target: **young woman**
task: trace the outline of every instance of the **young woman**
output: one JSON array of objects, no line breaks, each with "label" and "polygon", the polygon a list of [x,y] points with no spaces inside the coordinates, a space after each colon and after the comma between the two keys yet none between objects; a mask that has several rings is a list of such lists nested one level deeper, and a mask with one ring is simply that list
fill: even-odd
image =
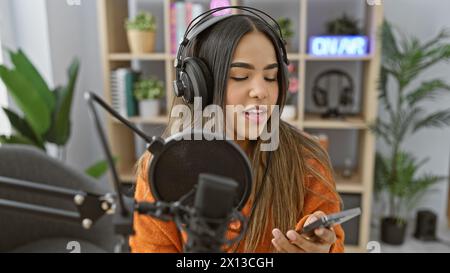
[{"label": "young woman", "polygon": [[[242,211],[244,215],[250,217],[247,230],[241,242],[226,250],[230,252],[343,252],[344,234],[342,227],[338,225],[328,229],[324,228],[316,229],[313,236],[307,237],[298,233],[299,229],[323,215],[340,211],[341,200],[335,189],[333,174],[328,155],[315,140],[284,122],[279,120],[279,144],[277,149],[273,152],[267,165],[269,152],[260,150],[262,140],[256,136],[261,133],[261,126],[270,123],[272,114],[271,110],[257,114],[251,110],[254,105],[263,108],[267,105],[277,105],[282,109],[286,99],[287,86],[281,69],[282,61],[280,54],[276,49],[276,34],[267,24],[255,16],[236,15],[225,19],[203,31],[188,46],[188,54],[202,59],[207,65],[214,79],[214,90],[213,104],[220,105],[224,110],[226,105],[243,105],[244,111],[236,113],[225,112],[227,121],[234,115],[244,115],[247,124],[238,123],[232,134],[246,138],[242,140],[235,140],[246,153],[251,161],[254,178],[253,188],[248,202]],[[165,222],[146,216],[135,215],[134,224],[136,234],[129,239],[132,252],[181,252],[186,241],[186,235],[178,231],[174,222]],[[146,177],[151,155],[146,151],[137,164],[137,181],[135,197],[138,201],[154,201]],[[227,234],[228,239],[234,237],[241,227],[231,224]],[[262,183],[263,172],[268,165],[266,182]],[[253,208],[255,197],[260,194],[257,205]],[[255,122],[259,126],[252,126],[248,127],[248,122]],[[185,103],[179,99],[176,103]]]}]

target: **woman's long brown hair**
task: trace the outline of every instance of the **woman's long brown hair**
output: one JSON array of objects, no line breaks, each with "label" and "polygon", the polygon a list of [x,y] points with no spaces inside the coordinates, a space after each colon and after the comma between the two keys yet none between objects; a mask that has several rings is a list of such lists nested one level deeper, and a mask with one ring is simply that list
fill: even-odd
[{"label": "woman's long brown hair", "polygon": [[[247,231],[243,239],[245,252],[254,252],[263,240],[267,230],[277,227],[284,233],[294,228],[299,219],[303,216],[304,199],[308,190],[305,185],[308,175],[313,176],[338,196],[332,181],[332,176],[326,175],[321,171],[306,162],[310,159],[315,160],[325,170],[332,170],[328,154],[319,144],[318,142],[280,119],[279,126],[279,147],[272,154],[269,166],[267,166],[268,155],[268,151],[261,151],[261,139],[250,141],[251,146],[249,158],[252,165],[253,177],[253,186],[249,202],[253,203],[256,195],[260,192],[259,202],[252,214],[252,219],[248,225]],[[200,34],[195,41],[187,48],[188,56],[193,56],[201,58],[211,70],[214,80],[214,92],[213,103],[219,105],[224,109],[226,84],[228,79],[228,69],[235,49],[242,36],[253,31],[259,31],[264,34],[276,45],[274,33],[266,24],[259,19],[252,16],[232,16],[214,25]],[[278,104],[281,112],[285,104],[287,88],[284,83],[284,76],[279,68],[278,78],[279,90]],[[144,162],[149,162],[150,152],[145,152],[139,160],[136,166],[138,176],[146,177],[145,173],[148,167]],[[175,121],[170,119],[163,137],[169,136],[169,130]],[[173,105],[186,104],[181,99],[175,98]],[[262,177],[267,167],[267,179],[262,187]],[[282,63],[280,53],[276,50],[278,63]],[[192,113],[194,107],[188,104]]]}]

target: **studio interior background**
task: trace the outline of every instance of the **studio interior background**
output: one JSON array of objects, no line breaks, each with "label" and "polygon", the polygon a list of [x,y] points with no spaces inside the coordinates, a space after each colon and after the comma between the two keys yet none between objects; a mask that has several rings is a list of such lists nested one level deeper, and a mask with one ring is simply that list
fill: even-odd
[{"label": "studio interior background", "polygon": [[[450,0],[284,0],[280,1],[258,0],[211,1],[205,0],[180,1],[158,0],[0,0],[0,65],[9,68],[15,66],[10,55],[21,50],[35,66],[51,90],[69,85],[68,70],[79,62],[79,67],[70,110],[71,129],[69,137],[60,141],[60,145],[47,141],[44,148],[47,154],[82,172],[104,159],[98,137],[89,116],[83,92],[90,91],[107,98],[113,106],[150,135],[162,133],[172,95],[173,60],[180,32],[194,16],[214,5],[241,4],[265,10],[281,22],[289,43],[288,56],[293,64],[291,68],[290,105],[283,118],[321,140],[327,148],[337,175],[338,191],[343,195],[345,208],[362,207],[363,214],[357,221],[349,222],[346,227],[348,251],[367,251],[371,249],[370,242],[379,243],[382,252],[450,252],[450,247],[443,242],[421,240],[413,235],[417,232],[418,210],[430,210],[436,218],[435,233],[442,240],[450,241],[449,220],[450,123]],[[390,194],[410,193],[415,186],[409,181],[399,182],[401,190],[385,187],[378,192],[376,161],[376,153],[389,155],[393,148],[383,140],[382,134],[373,134],[370,128],[370,119],[388,120],[389,112],[380,93],[379,85],[382,68],[399,68],[392,64],[404,62],[405,75],[413,70],[417,60],[425,62],[437,56],[441,57],[412,77],[405,90],[423,90],[415,96],[424,100],[420,102],[420,117],[429,117],[428,124],[415,133],[407,132],[401,148],[419,161],[428,158],[415,172],[415,181],[427,173],[444,179],[417,190],[418,201],[399,215],[408,222],[400,244],[384,242],[380,237],[382,218],[390,216],[389,203]],[[313,96],[313,89],[329,78],[320,79],[320,74],[332,69],[343,71],[353,81],[352,103],[339,108],[347,115],[345,119],[325,119],[320,116],[332,106],[318,105]],[[102,114],[114,153],[120,157],[119,172],[125,190],[130,194],[134,180],[132,166],[145,148],[145,143]],[[130,41],[140,37],[130,35],[125,23],[126,18],[155,22],[154,35],[146,36],[146,41]],[[391,37],[381,33],[383,20],[388,21],[400,49],[409,51],[410,55],[395,56],[380,44],[391,42],[380,39]],[[342,49],[338,55],[326,42],[327,37],[342,46],[343,40],[340,36],[355,42],[355,37],[365,37],[363,53],[354,48]],[[0,106],[22,114],[22,110],[4,83],[0,80]],[[18,131],[4,111],[0,111],[0,133],[4,142]],[[398,94],[398,82],[392,77],[385,88],[388,97],[394,99]],[[110,177],[99,172],[97,176],[100,183],[108,184]],[[322,38],[323,45],[317,49],[312,41],[314,37]],[[133,84],[141,80],[141,90],[133,90]],[[146,12],[152,18],[140,17],[141,12]],[[333,88],[324,84],[323,88],[332,93]],[[147,92],[145,85],[151,85],[153,92]],[[141,71],[141,79],[133,71]],[[153,110],[145,113],[144,108]]]}]

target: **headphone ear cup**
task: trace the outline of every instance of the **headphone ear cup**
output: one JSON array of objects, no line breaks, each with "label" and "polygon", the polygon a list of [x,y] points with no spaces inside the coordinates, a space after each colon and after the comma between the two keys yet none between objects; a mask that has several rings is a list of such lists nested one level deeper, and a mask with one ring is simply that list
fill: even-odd
[{"label": "headphone ear cup", "polygon": [[327,92],[318,86],[314,86],[313,89],[313,99],[316,105],[321,107],[328,106],[328,97]]},{"label": "headphone ear cup", "polygon": [[203,71],[201,67],[201,63],[199,66],[199,59],[194,57],[189,57],[184,60],[184,67],[183,71],[184,71],[182,79],[185,87],[186,87],[184,94],[184,98],[186,102],[190,103],[194,103],[194,98],[199,96],[202,100],[202,109],[205,107],[208,99],[207,92],[207,85],[206,80],[203,74]]}]

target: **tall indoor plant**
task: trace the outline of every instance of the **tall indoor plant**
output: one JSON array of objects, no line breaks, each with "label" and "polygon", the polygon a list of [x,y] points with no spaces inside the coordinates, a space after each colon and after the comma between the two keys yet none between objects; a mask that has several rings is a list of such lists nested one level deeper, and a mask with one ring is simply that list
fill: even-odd
[{"label": "tall indoor plant", "polygon": [[[13,109],[2,108],[15,132],[11,136],[0,135],[0,143],[11,144],[21,144],[34,146],[46,152],[48,148],[48,144],[55,144],[58,148],[58,158],[64,160],[65,147],[70,137],[71,131],[71,123],[70,116],[75,88],[79,70],[79,59],[74,59],[68,69],[68,81],[66,85],[56,87],[52,91],[39,72],[23,51],[19,49],[17,52],[9,51],[10,58],[14,67],[8,69],[5,65],[0,65],[0,78],[8,89],[9,94],[23,114],[17,113]],[[86,173],[94,177],[100,177],[107,169],[106,161],[101,161],[96,163],[87,169]]]},{"label": "tall indoor plant", "polygon": [[[450,60],[450,44],[445,43],[445,39],[450,37],[450,33],[442,30],[436,37],[425,43],[414,37],[404,37],[400,41],[396,36],[390,23],[384,22],[381,31],[382,47],[383,53],[379,84],[379,98],[387,113],[387,118],[378,118],[372,128],[373,132],[386,144],[389,150],[388,154],[377,153],[376,158],[375,181],[376,193],[387,192],[389,215],[382,219],[381,230],[381,239],[387,243],[396,244],[403,243],[406,226],[406,212],[412,208],[427,188],[444,178],[431,174],[418,175],[417,171],[428,159],[418,160],[402,146],[406,138],[422,129],[431,127],[440,128],[450,125],[450,108],[429,113],[425,113],[422,102],[436,98],[441,93],[450,91],[450,85],[440,79],[432,79],[421,82],[418,87],[412,87],[412,83],[415,79],[429,68],[441,62]],[[390,80],[394,81],[394,85],[389,84]]]}]

